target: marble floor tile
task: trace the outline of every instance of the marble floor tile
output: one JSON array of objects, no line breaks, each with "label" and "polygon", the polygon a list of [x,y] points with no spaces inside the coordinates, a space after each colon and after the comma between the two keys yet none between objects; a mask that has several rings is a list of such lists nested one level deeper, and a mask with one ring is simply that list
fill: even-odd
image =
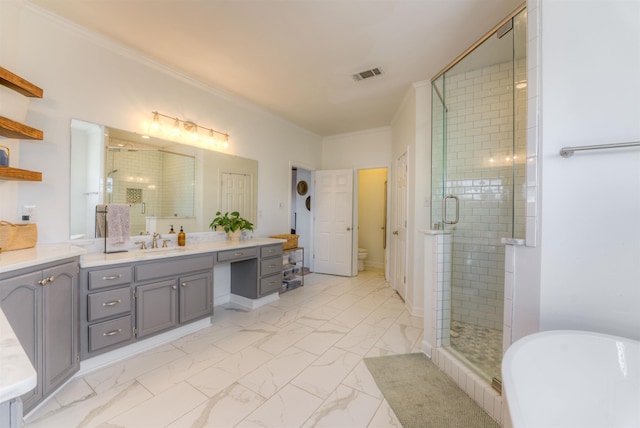
[{"label": "marble floor tile", "polygon": [[260,427],[267,428],[300,427],[318,407],[322,404],[323,400],[311,394],[292,385],[287,385],[236,426],[236,428],[253,428]]},{"label": "marble floor tile", "polygon": [[367,428],[402,428],[402,426],[396,415],[391,408],[386,400],[383,400],[369,424]]},{"label": "marble floor tile", "polygon": [[123,413],[108,421],[109,426],[114,426],[126,428],[153,427],[163,427],[171,423],[207,400],[206,396],[185,382],[183,382],[145,401],[139,405]]},{"label": "marble floor tile", "polygon": [[331,348],[324,354],[292,380],[291,384],[295,385],[321,398],[326,399],[351,371],[361,359],[358,355],[336,348]]},{"label": "marble floor tile", "polygon": [[368,352],[386,332],[385,328],[378,327],[362,323],[355,327],[339,340],[334,346],[362,356],[366,355]]},{"label": "marble floor tile", "polygon": [[265,399],[258,394],[241,385],[234,383],[218,394],[212,397],[194,409],[167,426],[167,428],[225,428],[232,427],[244,419],[257,408],[265,402]]},{"label": "marble floor tile", "polygon": [[156,428],[243,427],[400,427],[398,420],[381,393],[362,358],[420,351],[423,339],[421,318],[411,317],[399,296],[384,280],[383,271],[369,268],[354,278],[313,274],[305,275],[305,286],[283,294],[275,301],[254,310],[249,310],[229,304],[214,308],[213,325],[184,337],[70,381],[26,419],[27,428],[112,427]]},{"label": "marble floor tile", "polygon": [[312,353],[316,355],[322,355],[350,331],[350,329],[327,322],[321,327],[312,332],[304,338],[299,341],[295,344],[296,347]]},{"label": "marble floor tile", "polygon": [[417,340],[420,336],[422,330],[417,328],[400,324],[393,324],[376,344],[377,347],[385,349],[397,354],[411,353]]},{"label": "marble floor tile", "polygon": [[135,380],[124,384],[120,384],[100,394],[89,395],[85,399],[75,401],[51,413],[41,416],[36,419],[31,415],[27,418],[25,426],[29,428],[66,428],[71,427],[84,428],[100,426],[115,417],[129,410],[134,409],[148,400],[154,397]]},{"label": "marble floor tile", "polygon": [[85,380],[95,392],[99,393],[116,385],[126,383],[145,373],[153,370],[179,358],[185,355],[185,353],[172,345],[166,344],[155,348],[134,356],[123,361],[98,370],[85,376]]},{"label": "marble floor tile", "polygon": [[374,379],[363,360],[360,360],[353,370],[352,370],[342,382],[342,385],[348,386],[354,389],[365,393],[376,398],[380,399],[384,398]]},{"label": "marble floor tile", "polygon": [[137,377],[138,382],[154,394],[158,394],[174,386],[199,373],[230,356],[231,354],[214,346],[211,346],[199,352],[195,352],[183,356],[142,375]]},{"label": "marble floor tile", "polygon": [[242,378],[237,382],[256,392],[265,398],[269,398],[317,359],[317,356],[297,348],[291,348],[286,350]]},{"label": "marble floor tile", "polygon": [[334,428],[338,427],[361,428],[366,428],[378,409],[381,399],[375,398],[366,394],[343,385],[340,385],[324,402],[320,407],[306,422],[303,427],[319,427]]},{"label": "marble floor tile", "polygon": [[253,345],[258,348],[274,355],[279,354],[299,341],[304,338],[312,332],[314,329],[299,322],[294,322],[282,328],[278,329],[273,333],[257,341]]}]

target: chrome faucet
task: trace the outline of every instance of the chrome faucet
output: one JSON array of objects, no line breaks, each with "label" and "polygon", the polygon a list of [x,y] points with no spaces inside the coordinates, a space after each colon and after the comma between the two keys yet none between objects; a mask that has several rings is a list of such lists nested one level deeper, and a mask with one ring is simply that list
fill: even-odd
[{"label": "chrome faucet", "polygon": [[158,248],[158,245],[157,240],[162,237],[161,236],[159,233],[155,232],[154,233],[152,237],[152,244],[151,248]]}]

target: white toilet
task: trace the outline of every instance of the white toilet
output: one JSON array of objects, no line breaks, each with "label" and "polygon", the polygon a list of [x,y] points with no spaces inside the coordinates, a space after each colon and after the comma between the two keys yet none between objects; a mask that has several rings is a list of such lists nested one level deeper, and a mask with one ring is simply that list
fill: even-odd
[{"label": "white toilet", "polygon": [[368,251],[366,249],[362,248],[358,248],[358,271],[364,271],[365,269],[365,259],[366,259],[368,255]]}]

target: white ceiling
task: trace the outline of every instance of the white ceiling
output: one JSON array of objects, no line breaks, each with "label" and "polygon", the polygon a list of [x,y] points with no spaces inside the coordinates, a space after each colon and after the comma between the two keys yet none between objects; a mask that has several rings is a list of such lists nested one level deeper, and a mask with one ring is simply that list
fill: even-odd
[{"label": "white ceiling", "polygon": [[[321,136],[333,135],[389,125],[411,83],[430,79],[523,2],[519,0],[167,0],[158,1],[138,0],[28,0],[35,4],[95,32],[102,34],[140,52],[144,55],[214,87],[239,96],[265,108],[297,125]],[[384,75],[356,83],[350,75],[373,67],[381,67]]]}]

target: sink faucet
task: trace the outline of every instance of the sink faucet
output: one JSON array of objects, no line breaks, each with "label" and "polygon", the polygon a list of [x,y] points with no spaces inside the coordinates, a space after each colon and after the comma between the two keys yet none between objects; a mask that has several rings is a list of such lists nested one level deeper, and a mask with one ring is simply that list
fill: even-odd
[{"label": "sink faucet", "polygon": [[152,237],[152,247],[150,248],[158,248],[158,245],[157,240],[162,237],[161,236],[159,233],[155,232],[154,233]]}]

